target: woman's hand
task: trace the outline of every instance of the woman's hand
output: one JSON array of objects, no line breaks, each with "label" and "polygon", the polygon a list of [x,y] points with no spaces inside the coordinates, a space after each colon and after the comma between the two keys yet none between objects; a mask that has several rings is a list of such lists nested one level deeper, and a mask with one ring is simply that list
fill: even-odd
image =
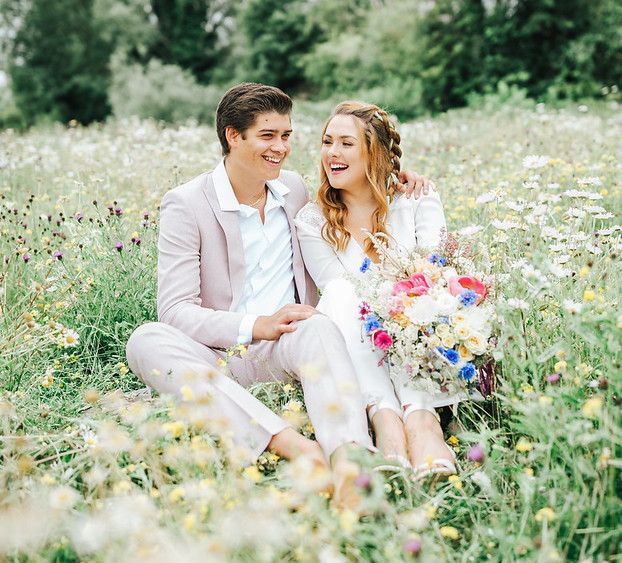
[{"label": "woman's hand", "polygon": [[416,200],[422,195],[428,195],[430,188],[436,191],[436,187],[434,183],[426,177],[413,172],[404,170],[398,174],[398,182],[397,189],[404,194],[409,199],[413,194]]}]

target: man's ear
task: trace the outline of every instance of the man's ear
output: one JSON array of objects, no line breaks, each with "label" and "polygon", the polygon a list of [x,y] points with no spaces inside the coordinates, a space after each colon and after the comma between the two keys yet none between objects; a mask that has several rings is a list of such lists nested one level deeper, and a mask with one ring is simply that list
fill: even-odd
[{"label": "man's ear", "polygon": [[233,127],[225,127],[225,136],[230,148],[238,145],[240,140],[242,137],[240,133]]}]

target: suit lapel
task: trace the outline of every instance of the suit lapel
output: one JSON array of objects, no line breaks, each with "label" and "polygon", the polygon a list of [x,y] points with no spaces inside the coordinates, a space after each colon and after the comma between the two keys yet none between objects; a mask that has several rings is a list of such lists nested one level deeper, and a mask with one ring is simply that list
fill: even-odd
[{"label": "suit lapel", "polygon": [[238,215],[237,211],[222,211],[215,191],[212,177],[209,175],[205,183],[203,190],[206,197],[213,211],[215,216],[223,231],[226,239],[228,260],[228,271],[232,294],[232,302],[229,310],[235,310],[242,295],[245,277],[245,271],[246,267],[244,259],[244,251]]}]

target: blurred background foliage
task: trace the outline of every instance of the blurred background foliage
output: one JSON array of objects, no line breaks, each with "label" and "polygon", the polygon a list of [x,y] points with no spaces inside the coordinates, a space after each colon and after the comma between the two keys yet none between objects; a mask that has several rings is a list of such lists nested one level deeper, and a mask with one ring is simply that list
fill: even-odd
[{"label": "blurred background foliage", "polygon": [[622,81],[622,2],[613,0],[208,0],[0,0],[0,127],[24,127],[43,121],[101,121],[111,115],[152,117],[173,122],[191,119],[210,122],[220,94],[234,83],[250,79],[276,85],[299,97],[315,100],[357,97],[383,105],[403,119],[475,103],[484,96],[517,99],[531,98],[550,102],[616,95]]}]

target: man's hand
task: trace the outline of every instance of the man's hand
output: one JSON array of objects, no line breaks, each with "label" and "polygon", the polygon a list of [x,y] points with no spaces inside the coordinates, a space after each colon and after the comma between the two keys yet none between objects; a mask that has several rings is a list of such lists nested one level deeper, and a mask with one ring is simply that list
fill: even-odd
[{"label": "man's hand", "polygon": [[416,200],[419,198],[421,194],[428,195],[430,188],[436,190],[435,184],[426,177],[417,174],[411,171],[401,171],[398,175],[398,179],[399,183],[397,187],[399,191],[405,194],[407,198],[414,194]]},{"label": "man's hand", "polygon": [[282,334],[294,332],[297,328],[294,322],[305,320],[315,314],[320,314],[317,310],[311,306],[298,304],[291,304],[283,307],[274,314],[270,316],[259,316],[256,321],[253,328],[253,340],[278,340]]}]

